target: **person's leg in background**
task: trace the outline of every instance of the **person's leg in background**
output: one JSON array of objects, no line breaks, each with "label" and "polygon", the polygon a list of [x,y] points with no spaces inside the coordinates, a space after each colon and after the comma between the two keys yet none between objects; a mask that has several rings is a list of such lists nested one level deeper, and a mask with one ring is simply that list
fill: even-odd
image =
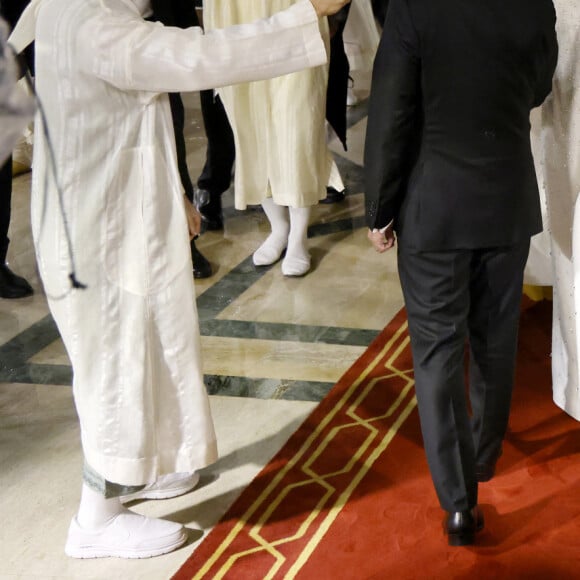
[{"label": "person's leg in background", "polygon": [[206,162],[197,183],[197,205],[202,217],[205,229],[214,231],[223,229],[223,218],[221,196],[230,186],[235,157],[235,146],[233,133],[224,108],[219,96],[215,95],[213,90],[200,91],[201,106],[207,141]]},{"label": "person's leg in background", "polygon": [[[349,64],[344,45],[343,34],[350,9],[350,5],[346,5],[342,10],[329,20],[331,31],[329,70],[326,109],[326,119],[341,142],[346,152],[347,115],[347,97],[349,77]],[[345,199],[345,190],[338,191],[335,187],[327,186],[327,197],[319,202],[328,204],[340,202]]]},{"label": "person's leg in background", "polygon": [[[202,216],[202,226],[205,230],[218,231],[223,229],[223,218],[221,196],[230,187],[235,158],[235,146],[233,133],[227,115],[220,98],[211,89],[199,92],[203,119],[207,140],[206,161],[197,182],[196,205]],[[194,3],[200,24],[203,28],[203,0],[195,0]]]},{"label": "person's leg in background", "polygon": [[[183,102],[179,93],[171,93],[169,96],[175,134],[178,167],[183,187],[186,195],[190,201],[194,202],[194,188],[190,178],[186,158],[186,149],[184,135],[184,122],[185,116]],[[212,271],[210,263],[197,248],[195,240],[191,240],[191,248],[193,264],[193,274],[196,279],[206,278],[212,276]]]},{"label": "person's leg in background", "polygon": [[[186,156],[186,149],[184,136],[185,114],[182,98],[177,92],[169,95],[176,145],[178,167],[182,184],[186,195],[190,201],[194,202],[194,190],[189,173]],[[170,2],[166,0],[152,0],[153,19],[161,22],[166,26],[175,26],[183,28],[199,25],[196,11],[189,0],[174,0]],[[197,247],[195,240],[191,240],[191,247],[194,277],[198,279],[206,278],[212,276],[212,271],[210,263],[201,253]]]},{"label": "person's leg in background", "polygon": [[0,298],[13,299],[26,297],[33,294],[33,290],[29,283],[23,278],[13,273],[9,268],[6,261],[9,243],[8,232],[10,223],[11,211],[12,183],[12,158],[10,157],[5,163],[0,170]]},{"label": "person's leg in background", "polygon": [[[29,283],[23,278],[14,274],[7,266],[6,261],[9,243],[8,233],[11,215],[12,181],[12,157],[10,157],[0,169],[0,297],[9,299],[20,298],[32,295],[33,290]],[[29,0],[22,0],[9,3],[4,2],[0,4],[0,13],[7,21],[13,27],[27,4]],[[25,54],[26,61],[29,67],[33,66],[33,55],[32,48],[28,48]]]}]

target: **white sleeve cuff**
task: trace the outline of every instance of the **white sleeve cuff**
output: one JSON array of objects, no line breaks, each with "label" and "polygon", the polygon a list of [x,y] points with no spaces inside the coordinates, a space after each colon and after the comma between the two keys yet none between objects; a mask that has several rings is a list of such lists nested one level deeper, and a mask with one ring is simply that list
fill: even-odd
[{"label": "white sleeve cuff", "polygon": [[393,225],[394,220],[391,220],[387,225],[379,229],[377,228],[375,228],[371,231],[374,233],[379,233],[379,232],[383,234],[385,233],[387,229]]}]

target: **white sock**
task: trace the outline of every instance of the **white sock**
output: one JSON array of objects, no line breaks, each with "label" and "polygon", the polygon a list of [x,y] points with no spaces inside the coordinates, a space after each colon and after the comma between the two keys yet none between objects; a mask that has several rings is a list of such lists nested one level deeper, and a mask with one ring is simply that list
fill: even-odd
[{"label": "white sock", "polygon": [[123,506],[118,497],[114,498],[106,499],[102,494],[83,483],[81,496],[81,500],[77,516],[78,523],[81,527],[89,529],[100,527],[124,510]]},{"label": "white sock", "polygon": [[282,271],[285,276],[301,276],[307,273],[310,268],[310,255],[307,248],[307,232],[311,208],[309,207],[301,208],[290,208],[290,231],[287,250],[282,266]]},{"label": "white sock", "polygon": [[271,198],[267,198],[262,202],[262,206],[271,226],[271,233],[259,248],[253,253],[253,261],[255,265],[260,266],[270,265],[277,262],[288,243],[288,238],[290,227],[288,216],[288,211],[286,207],[277,205]]}]

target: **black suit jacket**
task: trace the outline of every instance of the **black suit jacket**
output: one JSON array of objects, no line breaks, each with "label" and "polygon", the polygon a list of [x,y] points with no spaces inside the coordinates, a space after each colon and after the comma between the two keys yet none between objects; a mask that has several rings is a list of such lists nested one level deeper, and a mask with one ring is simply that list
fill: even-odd
[{"label": "black suit jacket", "polygon": [[540,105],[549,93],[557,58],[554,8],[551,0],[391,0],[381,41],[374,66],[365,151],[367,225],[372,228],[385,226],[393,219],[400,244],[426,251],[501,246],[517,243],[540,231],[542,227],[537,183],[530,145],[529,110]]}]

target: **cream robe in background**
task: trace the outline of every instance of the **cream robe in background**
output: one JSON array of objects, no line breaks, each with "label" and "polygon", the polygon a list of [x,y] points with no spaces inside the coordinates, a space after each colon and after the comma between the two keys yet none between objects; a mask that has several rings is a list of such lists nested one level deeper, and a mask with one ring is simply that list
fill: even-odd
[{"label": "cream robe in background", "polygon": [[39,267],[52,311],[73,364],[75,400],[80,420],[83,448],[87,462],[109,481],[130,485],[145,484],[168,472],[191,472],[216,460],[216,442],[200,362],[200,342],[188,234],[175,151],[173,126],[167,95],[159,93],[193,91],[282,74],[327,61],[314,7],[306,0],[271,20],[205,35],[198,29],[171,29],[141,19],[149,4],[127,0],[47,0],[41,3],[36,27],[37,91],[45,107],[53,141],[79,279],[89,286],[85,291],[70,291],[67,277],[70,265],[56,187],[51,178],[45,191],[48,157],[47,144],[39,129],[34,158],[32,220]]},{"label": "cream robe in background", "polygon": [[541,205],[543,231],[531,238],[530,251],[524,274],[524,284],[539,286],[553,286],[553,268],[551,254],[551,242],[549,230],[549,220],[545,186],[543,154],[541,142],[542,126],[542,108],[534,108],[530,114],[531,132],[531,143],[538,183]]},{"label": "cream robe in background", "polygon": [[[325,122],[328,69],[325,65],[275,79],[223,88],[218,91],[233,129],[236,147],[235,190],[235,205],[237,209],[245,209],[247,205],[258,205],[268,196],[279,206],[304,207],[314,205],[326,197],[326,185],[330,184],[341,192],[344,188],[327,147]],[[204,25],[207,30],[250,21],[268,16],[295,4],[295,0],[204,0]],[[320,25],[328,46],[329,39],[326,18]]]},{"label": "cream robe in background", "polygon": [[558,406],[580,421],[580,360],[580,107],[580,5],[578,0],[555,0],[559,49],[559,58],[551,96],[546,101],[541,110],[541,117],[533,118],[532,138],[541,188],[546,196],[546,218],[544,225],[548,233],[551,252],[551,266],[540,257],[546,253],[538,244],[546,244],[542,238],[535,239],[537,256],[532,255],[528,266],[540,283],[549,283],[552,269],[554,292],[554,315],[552,353],[552,368],[554,400]]},{"label": "cream robe in background", "polygon": [[345,50],[348,58],[351,71],[372,71],[375,56],[380,40],[380,36],[374,16],[370,0],[352,0],[348,18],[346,24],[343,35]]}]

